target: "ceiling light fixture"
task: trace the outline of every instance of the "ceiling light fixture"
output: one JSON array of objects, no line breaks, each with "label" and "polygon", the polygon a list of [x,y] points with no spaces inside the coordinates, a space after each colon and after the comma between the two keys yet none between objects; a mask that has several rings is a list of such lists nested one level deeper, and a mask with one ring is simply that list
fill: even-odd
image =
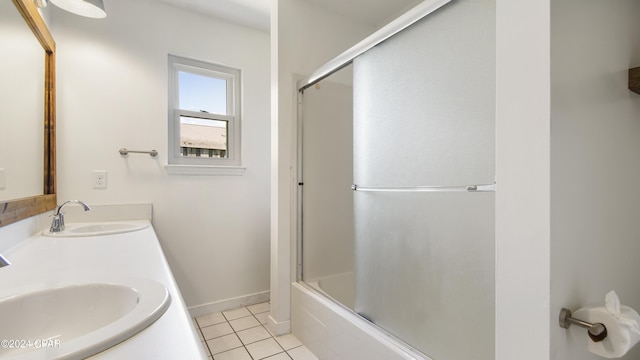
[{"label": "ceiling light fixture", "polygon": [[106,14],[103,2],[102,0],[48,0],[53,4],[69,12],[82,16],[92,18],[102,18],[106,17]]}]

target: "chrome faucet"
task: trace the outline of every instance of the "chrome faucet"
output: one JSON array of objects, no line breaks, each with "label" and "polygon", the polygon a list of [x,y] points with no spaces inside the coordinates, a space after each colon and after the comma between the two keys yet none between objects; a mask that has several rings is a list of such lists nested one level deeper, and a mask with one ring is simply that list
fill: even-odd
[{"label": "chrome faucet", "polygon": [[3,267],[7,266],[11,264],[5,257],[0,254],[0,268]]},{"label": "chrome faucet", "polygon": [[90,206],[83,202],[78,200],[69,200],[58,206],[53,216],[52,224],[50,230],[51,233],[60,232],[65,230],[64,215],[61,211],[67,204],[71,203],[75,203],[83,206],[85,212],[91,210]]}]

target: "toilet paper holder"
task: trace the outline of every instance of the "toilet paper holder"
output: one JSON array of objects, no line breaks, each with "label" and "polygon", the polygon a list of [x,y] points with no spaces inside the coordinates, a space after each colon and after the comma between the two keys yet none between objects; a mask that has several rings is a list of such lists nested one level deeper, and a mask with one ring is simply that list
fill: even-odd
[{"label": "toilet paper holder", "polygon": [[603,341],[607,336],[607,330],[605,325],[601,323],[596,323],[592,324],[578,319],[573,318],[570,310],[566,308],[561,309],[559,319],[560,327],[567,329],[573,324],[584,328],[588,329],[588,334],[592,341],[597,342]]}]

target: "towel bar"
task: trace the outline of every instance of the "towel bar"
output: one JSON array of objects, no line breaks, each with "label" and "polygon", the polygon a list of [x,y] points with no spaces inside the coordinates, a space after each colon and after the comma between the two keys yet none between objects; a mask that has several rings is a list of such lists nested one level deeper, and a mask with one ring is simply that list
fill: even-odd
[{"label": "towel bar", "polygon": [[560,327],[567,329],[573,324],[584,328],[588,329],[588,334],[592,341],[597,342],[603,341],[607,336],[607,330],[605,325],[601,323],[597,323],[593,324],[577,319],[573,318],[570,310],[565,308],[561,309],[559,319]]},{"label": "towel bar", "polygon": [[152,157],[156,157],[158,155],[158,151],[154,150],[148,151],[143,151],[129,150],[125,148],[120,148],[119,151],[120,155],[125,156],[129,154],[127,153],[139,153],[148,154]]}]

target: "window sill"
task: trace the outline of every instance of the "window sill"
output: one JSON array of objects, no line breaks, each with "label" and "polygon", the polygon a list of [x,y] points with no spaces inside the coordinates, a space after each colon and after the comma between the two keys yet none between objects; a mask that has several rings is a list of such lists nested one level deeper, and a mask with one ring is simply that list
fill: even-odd
[{"label": "window sill", "polygon": [[223,175],[240,176],[245,174],[246,167],[240,166],[215,166],[211,165],[207,166],[201,165],[180,165],[170,164],[165,166],[168,175]]}]

